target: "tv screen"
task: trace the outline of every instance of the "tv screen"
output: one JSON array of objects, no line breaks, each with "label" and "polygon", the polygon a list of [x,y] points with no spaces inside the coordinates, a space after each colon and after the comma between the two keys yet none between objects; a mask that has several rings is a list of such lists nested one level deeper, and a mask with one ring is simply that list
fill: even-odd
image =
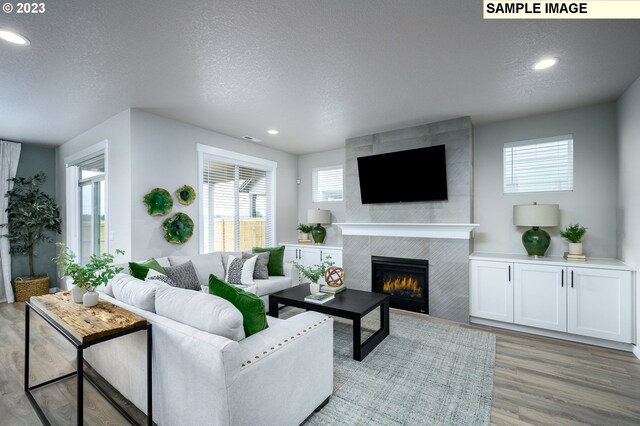
[{"label": "tv screen", "polygon": [[445,145],[439,145],[422,148],[374,155],[357,158],[362,203],[364,204],[447,200],[447,183],[445,149]]}]

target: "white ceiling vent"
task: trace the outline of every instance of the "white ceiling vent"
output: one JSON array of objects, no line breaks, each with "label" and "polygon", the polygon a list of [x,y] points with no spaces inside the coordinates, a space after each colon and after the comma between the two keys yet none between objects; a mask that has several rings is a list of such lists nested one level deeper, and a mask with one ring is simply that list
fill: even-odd
[{"label": "white ceiling vent", "polygon": [[258,143],[263,141],[261,140],[256,138],[248,135],[244,135],[246,136],[242,136],[242,139],[248,140],[249,141]]}]

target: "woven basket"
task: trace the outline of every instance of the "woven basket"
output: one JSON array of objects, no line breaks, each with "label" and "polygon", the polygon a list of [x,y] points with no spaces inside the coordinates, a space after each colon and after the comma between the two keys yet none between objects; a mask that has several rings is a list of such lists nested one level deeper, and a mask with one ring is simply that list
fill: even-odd
[{"label": "woven basket", "polygon": [[48,274],[36,277],[17,277],[14,282],[15,298],[16,302],[21,302],[28,301],[31,296],[35,296],[47,294],[49,293],[49,287],[50,279]]}]

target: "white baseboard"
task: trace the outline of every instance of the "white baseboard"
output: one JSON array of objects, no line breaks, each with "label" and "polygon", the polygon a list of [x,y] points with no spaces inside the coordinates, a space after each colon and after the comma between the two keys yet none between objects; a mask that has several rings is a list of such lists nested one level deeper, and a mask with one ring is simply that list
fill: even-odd
[{"label": "white baseboard", "polygon": [[634,351],[635,355],[639,355],[633,349],[638,347],[628,343],[618,342],[584,336],[577,335],[549,330],[540,329],[533,327],[525,326],[480,318],[474,317],[470,317],[470,322],[474,324],[479,324],[521,332],[547,337],[587,344],[630,352]]},{"label": "white baseboard", "polygon": [[640,359],[640,346],[636,345],[634,345],[632,351],[637,358]]}]

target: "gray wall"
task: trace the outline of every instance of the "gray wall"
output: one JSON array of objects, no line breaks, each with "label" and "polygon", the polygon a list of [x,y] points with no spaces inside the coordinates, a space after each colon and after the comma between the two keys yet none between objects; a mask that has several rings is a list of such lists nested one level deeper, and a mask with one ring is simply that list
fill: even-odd
[{"label": "gray wall", "polygon": [[[617,188],[616,119],[616,107],[613,102],[598,105],[496,123],[478,125],[474,127],[474,222],[481,226],[475,231],[474,252],[489,252],[527,254],[520,240],[525,228],[516,228],[513,224],[512,213],[513,205],[533,203],[558,203],[561,210],[561,228],[546,228],[553,237],[547,255],[562,255],[567,249],[567,243],[559,235],[559,231],[568,224],[578,222],[589,228],[583,241],[586,255],[594,257],[616,257],[616,192]],[[503,194],[503,143],[561,135],[574,134],[574,191],[519,194]]]},{"label": "gray wall", "polygon": [[[472,208],[472,134],[471,123],[468,117],[456,119],[350,139],[346,140],[345,200],[346,222],[377,223],[470,223]],[[471,243],[467,240],[416,238],[343,236],[344,267],[348,272],[348,287],[371,291],[371,256],[399,257],[429,260],[429,309],[432,316],[468,323],[469,315],[469,282],[468,259]],[[436,202],[375,204],[365,205],[361,204],[356,157],[373,154],[397,151],[442,144],[446,145],[448,200]]]},{"label": "gray wall", "polygon": [[[338,149],[324,152],[298,156],[298,178],[301,182],[298,186],[298,221],[294,227],[299,223],[307,223],[307,211],[310,209],[323,209],[330,210],[332,223],[345,222],[346,215],[344,201],[320,202],[312,202],[312,168],[342,165],[344,168],[345,158],[345,149]],[[325,226],[327,233],[325,244],[332,245],[342,245],[342,237],[340,227],[333,225]]]},{"label": "gray wall", "polygon": [[[640,80],[639,78],[623,95],[618,102],[618,159],[619,163],[618,168],[618,254],[621,260],[636,267],[640,266],[640,228],[637,222],[640,217],[640,191],[638,187],[640,182]],[[640,315],[636,314],[637,324],[636,329],[637,335],[636,344],[640,344]],[[640,291],[636,291],[636,310],[640,308]]]},{"label": "gray wall", "polygon": [[108,141],[108,151],[107,166],[108,170],[107,183],[108,211],[107,215],[109,234],[107,241],[107,251],[113,253],[117,248],[125,251],[125,256],[118,256],[119,261],[131,260],[131,169],[132,165],[131,154],[130,126],[131,110],[128,109],[108,119],[58,147],[56,153],[57,195],[63,219],[63,232],[61,240],[66,241],[65,227],[66,217],[66,171],[64,159],[84,149],[106,140]]},{"label": "gray wall", "polygon": [[180,211],[189,215],[197,226],[193,237],[183,245],[171,244],[165,241],[161,226],[162,221],[167,217],[153,217],[148,214],[142,200],[144,195],[156,187],[165,188],[171,193],[184,184],[192,185],[199,197],[198,180],[198,161],[197,144],[204,144],[277,162],[276,183],[276,241],[291,241],[297,239],[297,211],[298,206],[296,182],[297,170],[297,157],[293,155],[190,125],[133,108],[131,112],[132,168],[131,190],[132,256],[136,260],[175,254],[197,254],[199,250],[199,218],[198,201],[189,206],[183,206],[174,201],[172,213]]},{"label": "gray wall", "polygon": [[[48,178],[42,187],[43,192],[56,198],[56,190],[55,148],[51,147],[43,147],[22,143],[21,152],[16,175],[18,177],[27,177],[32,176],[41,171],[45,173]],[[45,242],[36,246],[34,260],[34,273],[39,274],[48,273],[50,277],[50,287],[56,287],[57,283],[56,276],[56,269],[55,265],[51,260],[56,254],[55,244]],[[28,257],[13,255],[11,259],[11,263],[12,281],[18,276],[29,275]],[[55,240],[58,236],[51,232],[51,237]]]}]

